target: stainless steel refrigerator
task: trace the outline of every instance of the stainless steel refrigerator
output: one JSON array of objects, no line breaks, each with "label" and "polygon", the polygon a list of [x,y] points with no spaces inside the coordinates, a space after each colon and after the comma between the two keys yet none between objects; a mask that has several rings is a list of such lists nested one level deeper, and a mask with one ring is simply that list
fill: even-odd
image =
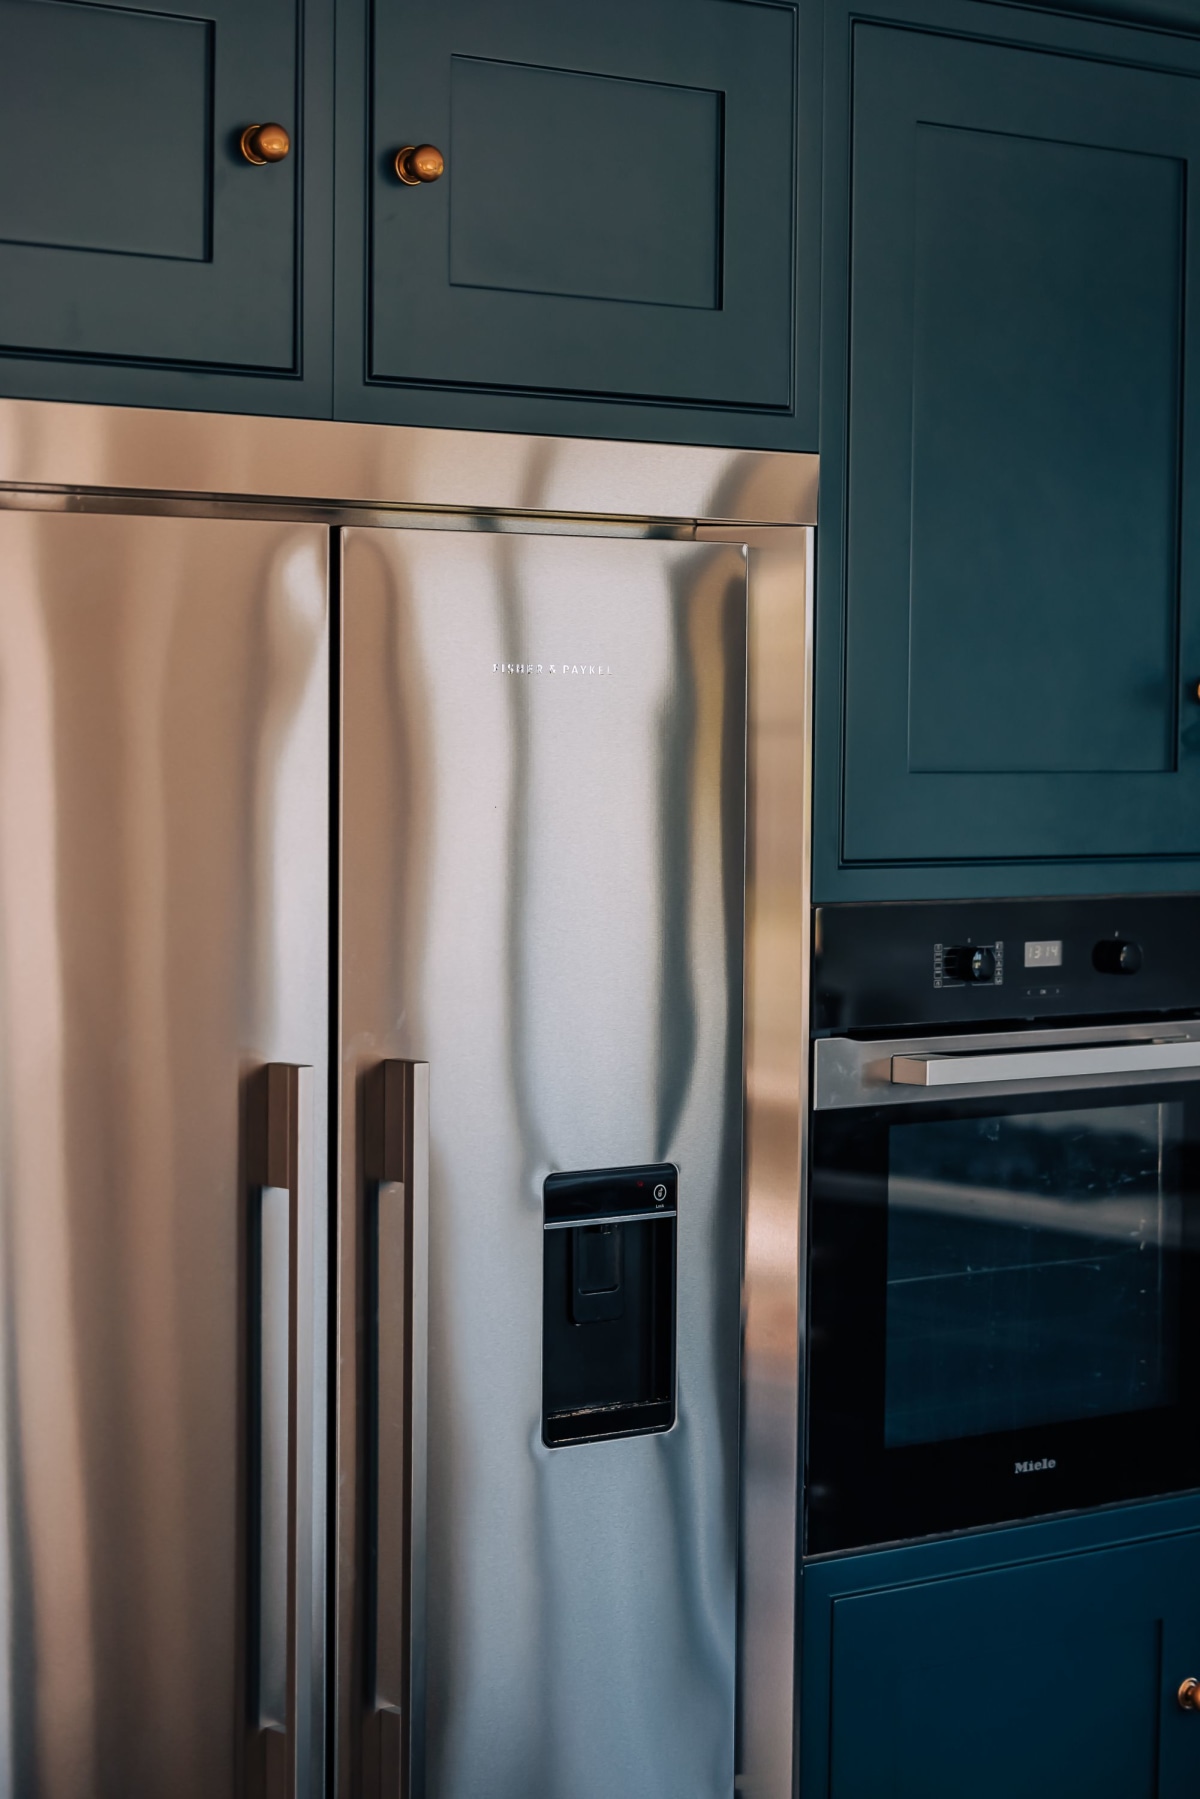
[{"label": "stainless steel refrigerator", "polygon": [[816,463],[810,458],[2,403],[0,421],[0,1786],[1,1799],[314,1799],[614,1799],[784,1799],[791,1789],[806,842],[807,592]]}]

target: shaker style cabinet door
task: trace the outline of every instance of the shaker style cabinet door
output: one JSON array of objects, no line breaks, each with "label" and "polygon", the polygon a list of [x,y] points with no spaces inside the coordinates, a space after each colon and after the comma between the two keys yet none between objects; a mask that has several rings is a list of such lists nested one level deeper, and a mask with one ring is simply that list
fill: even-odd
[{"label": "shaker style cabinet door", "polygon": [[[5,392],[72,398],[168,398],[128,375],[123,386],[98,387],[86,367],[99,360],[143,368],[156,366],[299,373],[299,175],[306,151],[300,105],[298,0],[126,0],[119,6],[76,0],[0,0],[0,367]],[[259,162],[248,161],[240,146],[244,128],[271,122],[284,126],[289,144],[276,137]],[[69,380],[48,386],[27,360],[17,374],[13,358],[68,359]]]},{"label": "shaker style cabinet door", "polygon": [[1200,1717],[1179,1707],[1177,1689],[1199,1666],[1200,1539],[1183,1536],[835,1600],[834,1607],[829,1799],[1024,1799],[1188,1799],[1200,1781]]},{"label": "shaker style cabinet door", "polygon": [[[482,393],[556,397],[564,429],[575,429],[567,405],[602,398],[647,406],[750,410],[787,418],[793,409],[797,13],[794,5],[727,0],[611,0],[602,7],[573,0],[449,0],[430,8],[405,0],[380,0],[373,10],[370,139],[352,156],[349,133],[342,138],[338,164],[348,183],[367,188],[364,304],[346,307],[347,329],[338,410],[373,418],[417,416],[397,401],[396,388],[418,384]],[[398,177],[397,151],[431,145],[440,155]]]},{"label": "shaker style cabinet door", "polygon": [[1200,77],[864,24],[855,29],[842,863],[1157,857],[1200,854],[1200,442],[1195,350],[1200,346]]}]

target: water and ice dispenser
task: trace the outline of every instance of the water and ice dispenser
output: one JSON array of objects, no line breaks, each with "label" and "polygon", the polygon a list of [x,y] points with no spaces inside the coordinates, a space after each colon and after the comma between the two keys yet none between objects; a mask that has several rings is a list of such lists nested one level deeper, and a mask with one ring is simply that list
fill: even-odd
[{"label": "water and ice dispenser", "polygon": [[550,1447],[668,1430],[675,1421],[675,1362],[677,1171],[671,1164],[553,1174],[544,1183],[543,1316],[543,1441]]}]

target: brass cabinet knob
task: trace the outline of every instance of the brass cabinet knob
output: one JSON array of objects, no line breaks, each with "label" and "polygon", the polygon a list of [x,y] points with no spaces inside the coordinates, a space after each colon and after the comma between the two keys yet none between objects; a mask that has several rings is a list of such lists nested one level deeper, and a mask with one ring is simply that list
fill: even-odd
[{"label": "brass cabinet knob", "polygon": [[1179,1706],[1186,1711],[1193,1712],[1200,1711],[1200,1681],[1195,1677],[1188,1677],[1180,1685],[1177,1692],[1177,1698]]},{"label": "brass cabinet knob", "polygon": [[291,148],[289,134],[283,126],[277,123],[266,123],[247,126],[241,134],[240,143],[241,152],[249,163],[256,165],[279,162],[287,157]]},{"label": "brass cabinet knob", "polygon": [[417,146],[408,145],[402,148],[395,155],[394,166],[397,177],[405,185],[418,185],[435,181],[443,174],[445,167],[444,155],[434,145],[424,144]]}]

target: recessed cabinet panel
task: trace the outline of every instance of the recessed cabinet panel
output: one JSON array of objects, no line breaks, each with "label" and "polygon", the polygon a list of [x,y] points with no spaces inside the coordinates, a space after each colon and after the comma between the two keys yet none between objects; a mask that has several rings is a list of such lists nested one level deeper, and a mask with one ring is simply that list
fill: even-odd
[{"label": "recessed cabinet panel", "polygon": [[[206,0],[201,10],[168,0],[117,8],[78,0],[0,0],[0,147],[6,176],[0,198],[0,355],[36,355],[294,371],[297,366],[297,177],[302,152],[297,83],[297,9],[293,0]],[[284,124],[293,140],[292,153],[277,165],[251,166],[238,149],[243,127],[271,120]]]},{"label": "recessed cabinet panel", "polygon": [[[370,383],[412,382],[786,411],[792,407],[796,15],[794,7],[729,0],[619,0],[600,8],[543,0],[454,0],[423,12],[400,0],[382,0],[375,10],[367,378]],[[446,157],[441,179],[408,187],[394,173],[396,150],[422,141],[436,144]]]},{"label": "recessed cabinet panel", "polygon": [[916,142],[908,763],[911,772],[1161,772],[1173,768],[1178,585],[1177,518],[1185,166],[1179,159],[919,123]]},{"label": "recessed cabinet panel", "polygon": [[[455,174],[450,223],[450,285],[489,287],[517,292],[714,309],[720,304],[720,253],[722,198],[722,96],[719,92],[455,56],[452,61],[450,160]],[[648,139],[657,144],[656,166],[646,180],[644,151]]]},{"label": "recessed cabinet panel", "polygon": [[981,1799],[1061,1799],[1064,1794],[1088,1795],[1088,1799],[1184,1799],[1200,1773],[1200,1744],[1174,1699],[1196,1641],[1183,1594],[1195,1594],[1200,1568],[1196,1542],[1167,1540],[835,1600],[833,1608],[831,1799]]},{"label": "recessed cabinet panel", "polygon": [[1147,857],[1200,851],[1200,610],[1194,588],[1198,530],[1191,451],[1195,406],[1183,349],[1199,293],[1194,159],[1200,158],[1200,82],[1186,75],[864,25],[855,29],[843,863]]},{"label": "recessed cabinet panel", "polygon": [[0,185],[0,242],[69,249],[83,249],[202,261],[210,255],[211,188],[208,122],[211,103],[211,23],[91,4],[46,4],[44,0],[4,0],[0,7],[0,167],[22,174]]}]

